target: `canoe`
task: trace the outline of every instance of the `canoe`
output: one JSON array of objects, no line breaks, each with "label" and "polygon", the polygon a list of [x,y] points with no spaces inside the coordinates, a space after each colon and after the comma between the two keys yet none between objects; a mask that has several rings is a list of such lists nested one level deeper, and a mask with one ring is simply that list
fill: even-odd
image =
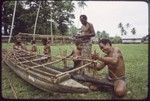
[{"label": "canoe", "polygon": [[80,67],[67,70],[59,69],[59,68],[54,66],[53,64],[60,62],[63,62],[61,61],[65,59],[63,58],[61,58],[47,62],[48,57],[46,57],[43,55],[39,55],[31,54],[30,52],[21,50],[15,51],[2,50],[2,55],[3,59],[2,61],[13,71],[20,77],[24,80],[28,82],[34,86],[42,90],[49,92],[68,93],[87,93],[90,91],[89,87],[86,86],[82,84],[78,81],[72,78],[70,73],[72,73],[81,69],[82,68],[91,64],[91,62]]}]

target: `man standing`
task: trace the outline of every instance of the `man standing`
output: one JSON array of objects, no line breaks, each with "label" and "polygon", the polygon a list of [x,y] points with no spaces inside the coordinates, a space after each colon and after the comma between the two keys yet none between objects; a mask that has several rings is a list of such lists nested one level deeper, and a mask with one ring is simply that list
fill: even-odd
[{"label": "man standing", "polygon": [[[81,34],[79,35],[74,36],[78,39],[81,39],[83,43],[83,49],[81,53],[82,58],[89,59],[91,58],[91,52],[92,46],[91,37],[94,37],[95,35],[95,33],[93,25],[91,23],[87,22],[87,16],[85,15],[81,15],[80,18],[80,20],[82,24],[81,30]],[[83,72],[84,74],[91,75],[91,72],[89,68],[87,70],[86,68]],[[84,61],[82,64],[82,65],[88,63]]]},{"label": "man standing", "polygon": [[[108,39],[101,39],[99,42],[99,46],[101,50],[105,53],[106,53],[106,56],[104,57],[102,57],[97,54],[93,54],[92,57],[93,59],[98,60],[102,62],[101,64],[97,64],[97,66],[93,68],[97,68],[95,69],[100,70],[103,68],[107,65],[108,69],[108,77],[103,79],[106,83],[112,83],[113,85],[114,92],[117,97],[122,97],[126,94],[126,90],[125,73],[125,66],[123,56],[120,50],[116,47],[112,47],[111,41]],[[101,85],[97,85],[97,87],[99,86]]]}]

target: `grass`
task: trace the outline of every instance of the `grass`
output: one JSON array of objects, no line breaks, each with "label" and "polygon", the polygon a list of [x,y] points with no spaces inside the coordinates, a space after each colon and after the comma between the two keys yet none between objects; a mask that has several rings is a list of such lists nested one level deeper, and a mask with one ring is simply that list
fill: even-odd
[{"label": "grass", "polygon": [[[148,87],[148,44],[116,44],[113,46],[116,46],[120,48],[124,57],[126,69],[127,81],[127,96],[124,98],[127,99],[143,99],[147,97]],[[18,98],[21,99],[111,99],[111,93],[107,92],[100,92],[102,91],[95,92],[91,92],[83,95],[81,94],[67,94],[51,93],[45,92],[31,85],[20,78],[5,65],[3,63],[2,68],[2,94],[3,98],[10,99],[14,99],[13,93],[11,89],[9,84],[8,79],[10,79],[14,87]],[[52,54],[55,55],[60,55],[60,52],[64,50],[67,50],[67,54],[69,54],[74,47],[74,45],[69,45],[58,45],[52,46]],[[105,76],[107,73],[107,68],[102,69],[104,70],[98,72],[100,76]],[[102,53],[99,48],[98,45],[94,45],[93,44],[92,49],[98,51],[96,52]],[[9,48],[13,45],[11,44],[2,44],[2,48],[10,49]],[[42,51],[42,46],[38,46],[38,50],[39,50],[41,54]]]}]

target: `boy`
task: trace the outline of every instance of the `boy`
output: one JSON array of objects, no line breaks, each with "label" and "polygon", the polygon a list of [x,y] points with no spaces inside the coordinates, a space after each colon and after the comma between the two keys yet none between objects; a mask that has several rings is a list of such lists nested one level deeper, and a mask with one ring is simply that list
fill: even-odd
[{"label": "boy", "polygon": [[80,65],[81,67],[81,60],[77,60],[80,59],[81,59],[81,53],[83,45],[79,39],[75,41],[76,49],[74,49],[70,55],[66,57],[71,57],[72,56],[73,57],[74,67],[75,68],[79,67]]}]

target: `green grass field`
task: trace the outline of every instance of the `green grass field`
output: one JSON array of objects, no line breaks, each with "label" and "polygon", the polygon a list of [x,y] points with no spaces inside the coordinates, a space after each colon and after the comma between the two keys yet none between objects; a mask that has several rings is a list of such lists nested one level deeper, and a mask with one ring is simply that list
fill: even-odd
[{"label": "green grass field", "polygon": [[[117,44],[113,45],[116,46],[120,48],[123,54],[125,62],[126,69],[127,83],[127,94],[125,98],[126,99],[144,99],[147,97],[148,89],[148,44]],[[2,94],[3,98],[12,99],[14,99],[15,98],[13,94],[12,90],[10,86],[9,80],[10,80],[12,85],[13,85],[16,92],[17,98],[22,99],[111,99],[111,93],[107,92],[102,92],[100,91],[96,92],[92,92],[85,94],[66,94],[52,93],[48,93],[41,90],[31,85],[20,78],[13,72],[4,64],[2,64]],[[57,55],[60,54],[61,51],[66,50],[68,55],[74,47],[74,45],[54,45],[56,46],[52,46],[52,53],[53,55]],[[107,74],[107,68],[105,68],[97,73],[99,73],[99,75],[104,76]],[[98,51],[96,52],[102,53],[99,48],[98,45],[94,45],[93,44],[92,49]],[[7,48],[8,50],[11,46],[11,44],[2,44],[2,48]],[[42,46],[39,46],[38,49],[41,53],[42,51]]]}]

